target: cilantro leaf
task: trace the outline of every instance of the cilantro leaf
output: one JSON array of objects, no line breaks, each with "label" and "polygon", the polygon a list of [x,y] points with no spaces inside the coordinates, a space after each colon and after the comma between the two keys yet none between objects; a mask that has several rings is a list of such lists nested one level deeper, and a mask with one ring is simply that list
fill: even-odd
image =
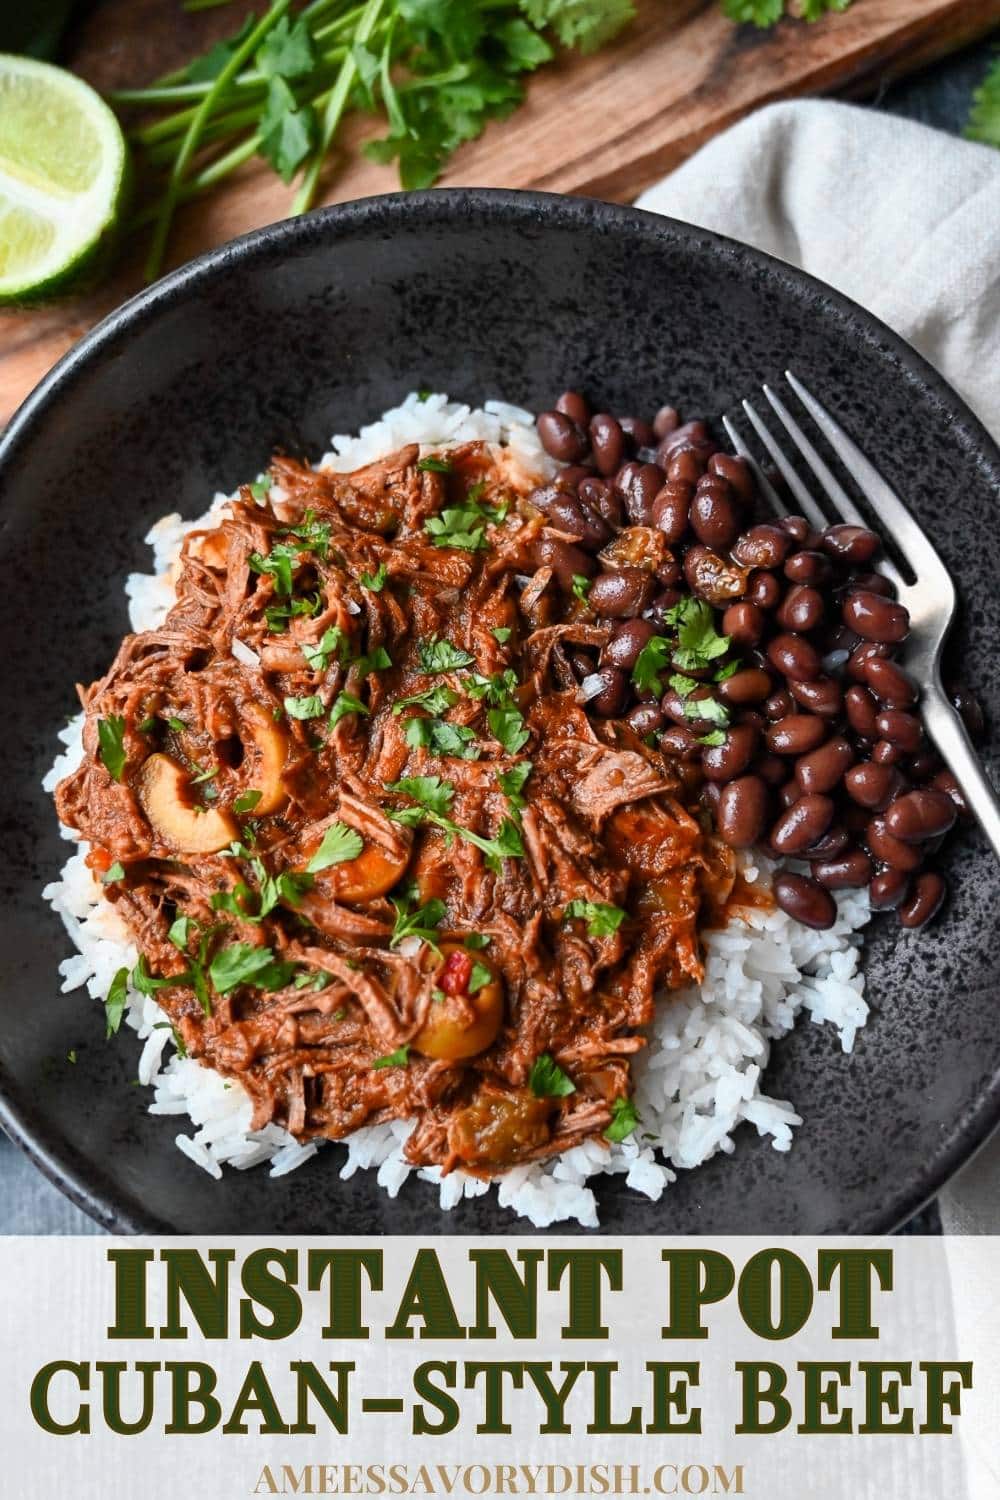
[{"label": "cilantro leaf", "polygon": [[515,755],[527,744],[530,734],[526,727],[523,715],[515,708],[497,708],[488,710],[487,719],[490,732],[508,754]]},{"label": "cilantro leaf", "polygon": [[468,995],[474,995],[486,985],[494,982],[494,975],[491,969],[476,959],[472,966],[467,989]]},{"label": "cilantro leaf", "polygon": [[328,723],[331,730],[339,723],[341,719],[351,714],[370,715],[370,709],[360,700],[352,694],[345,692],[341,692],[331,707]]},{"label": "cilantro leaf", "polygon": [[685,716],[692,719],[702,720],[721,727],[728,726],[730,719],[729,710],[725,705],[710,697],[697,699],[689,698],[685,701],[684,710]]},{"label": "cilantro leaf", "polygon": [[751,23],[762,29],[772,26],[783,16],[785,9],[785,0],[721,0],[723,12],[731,20],[738,23]]},{"label": "cilantro leaf", "polygon": [[667,612],[667,623],[677,625],[678,648],[674,654],[675,664],[683,670],[700,669],[709,665],[711,661],[725,654],[730,647],[730,637],[717,633],[715,612],[706,601],[689,597],[681,600]]},{"label": "cilantro leaf", "polygon": [[311,35],[307,25],[301,20],[293,21],[286,15],[271,29],[258,49],[255,58],[257,69],[269,78],[280,76],[286,80],[304,76],[310,73],[315,65],[316,57]]},{"label": "cilantro leaf", "polygon": [[128,967],[121,967],[115,974],[104,1003],[106,1015],[106,1039],[110,1039],[119,1030],[127,1005]]},{"label": "cilantro leaf", "polygon": [[396,913],[394,927],[389,946],[394,949],[406,937],[415,936],[436,950],[436,930],[446,912],[445,903],[438,898],[433,898],[423,905],[412,909],[405,899],[390,898]]},{"label": "cilantro leaf", "polygon": [[679,674],[672,674],[668,680],[669,685],[681,698],[687,698],[699,685],[696,680],[685,675]]},{"label": "cilantro leaf", "polygon": [[359,581],[363,587],[373,592],[381,592],[387,580],[388,572],[387,565],[383,562],[378,565],[375,573],[371,574],[364,573],[360,575]]},{"label": "cilantro leaf", "polygon": [[124,746],[125,719],[117,715],[111,715],[106,719],[99,720],[97,725],[99,756],[102,762],[114,780],[121,782],[127,758]]},{"label": "cilantro leaf", "polygon": [[260,801],[264,793],[255,789],[249,789],[240,795],[233,801],[232,808],[235,813],[240,814],[252,812]]},{"label": "cilantro leaf", "polygon": [[332,866],[358,858],[363,848],[363,839],[359,833],[342,822],[337,821],[325,830],[320,844],[309,860],[306,869],[308,873],[316,873]]},{"label": "cilantro leaf", "polygon": [[493,627],[490,632],[500,645],[505,644],[509,641],[512,634],[512,627]]},{"label": "cilantro leaf", "polygon": [[264,503],[268,496],[273,483],[269,473],[262,473],[256,480],[250,483],[248,487],[253,498],[258,504]]},{"label": "cilantro leaf", "polygon": [[398,716],[406,706],[417,706],[426,710],[430,715],[440,716],[458,701],[459,695],[446,684],[439,684],[397,700],[392,711]]},{"label": "cilantro leaf", "polygon": [[320,611],[321,601],[319,593],[314,593],[308,596],[290,599],[288,603],[267,606],[264,613],[269,631],[273,633],[281,633],[286,629],[288,619],[299,616],[314,616]]},{"label": "cilantro leaf", "polygon": [[727,736],[725,731],[721,729],[716,729],[710,731],[704,735],[698,737],[699,743],[706,746],[713,747],[717,747],[726,743]]},{"label": "cilantro leaf", "polygon": [[576,1092],[576,1086],[565,1072],[548,1053],[543,1053],[533,1061],[528,1080],[532,1093],[537,1097],[566,1097]]},{"label": "cilantro leaf", "polygon": [[659,695],[662,689],[661,674],[667,667],[671,653],[671,642],[664,636],[653,636],[648,640],[639,653],[632,671],[632,680],[639,691],[651,691]]},{"label": "cilantro leaf", "polygon": [[572,592],[575,597],[582,602],[587,603],[589,592],[591,585],[591,580],[585,575],[573,575],[572,582]]},{"label": "cilantro leaf", "polygon": [[422,809],[442,815],[449,811],[454,795],[454,786],[448,782],[442,782],[438,776],[419,776],[406,778],[387,785],[387,790],[401,793],[408,796]]},{"label": "cilantro leaf", "polygon": [[532,761],[523,761],[515,765],[506,771],[498,772],[497,780],[509,803],[514,811],[519,811],[526,806],[526,800],[522,795],[523,789],[533,770]]},{"label": "cilantro leaf", "polygon": [[432,455],[419,459],[415,467],[420,471],[448,474],[452,472],[452,465],[449,460]]},{"label": "cilantro leaf", "polygon": [[345,643],[342,630],[337,626],[330,626],[324,633],[319,643],[300,642],[302,653],[311,669],[318,672],[325,671],[331,656],[341,651]]},{"label": "cilantro leaf", "polygon": [[258,947],[241,941],[228,945],[217,952],[209,965],[209,976],[214,987],[220,995],[225,995],[240,985],[248,983],[267,990],[279,988],[290,980],[294,966],[277,960],[270,947]]},{"label": "cilantro leaf", "polygon": [[969,139],[1000,148],[1000,59],[996,59],[990,67],[981,85],[973,94],[973,104],[964,133]]},{"label": "cilantro leaf", "polygon": [[613,1143],[620,1143],[633,1133],[640,1122],[640,1118],[633,1101],[620,1095],[612,1102],[612,1119],[604,1134],[605,1139]]},{"label": "cilantro leaf", "polygon": [[614,935],[627,916],[626,912],[613,904],[576,899],[569,902],[565,908],[564,915],[566,919],[580,918],[586,921],[588,935],[601,937]]},{"label": "cilantro leaf", "polygon": [[635,11],[631,0],[521,0],[521,8],[527,17],[536,27],[551,26],[562,45],[575,48],[583,54],[592,53],[609,41],[634,17]]},{"label": "cilantro leaf", "polygon": [[354,659],[352,664],[362,680],[373,671],[386,669],[392,666],[391,657],[384,647],[376,646],[368,653]]},{"label": "cilantro leaf", "polygon": [[293,573],[300,564],[300,556],[301,548],[286,542],[279,542],[274,545],[266,556],[258,552],[251,553],[247,560],[249,568],[257,574],[271,576],[274,580],[275,591],[279,594],[289,596],[293,593]]},{"label": "cilantro leaf", "polygon": [[117,883],[125,879],[125,870],[123,866],[119,861],[115,861],[104,873],[101,877],[102,883],[106,885]]},{"label": "cilantro leaf", "polygon": [[475,512],[461,507],[447,507],[437,516],[429,517],[424,524],[424,529],[438,547],[455,548],[472,552],[485,549],[489,545],[486,538],[485,525]]},{"label": "cilantro leaf", "polygon": [[440,639],[429,642],[421,642],[418,649],[420,664],[423,670],[428,673],[442,673],[467,667],[475,664],[475,657],[463,649],[456,647],[450,641]]},{"label": "cilantro leaf", "polygon": [[252,14],[247,16],[245,21],[236,34],[226,40],[216,43],[208,52],[192,61],[184,70],[183,82],[209,82],[215,79],[224,69],[240,45],[247,39],[254,27],[256,18]]},{"label": "cilantro leaf", "polygon": [[285,710],[291,718],[301,721],[306,721],[323,716],[325,709],[322,698],[317,694],[300,697],[287,697],[283,700]]},{"label": "cilantro leaf", "polygon": [[488,935],[480,933],[467,933],[463,940],[463,946],[470,950],[477,951],[483,949],[488,946],[491,940]]},{"label": "cilantro leaf", "polygon": [[300,165],[309,154],[315,135],[315,115],[309,104],[299,107],[294,93],[282,76],[274,76],[269,81],[267,99],[259,121],[260,153],[271,165],[286,184],[290,183]]},{"label": "cilantro leaf", "polygon": [[477,760],[481,753],[475,742],[475,732],[466,726],[455,725],[439,718],[423,718],[415,716],[407,721],[404,732],[406,743],[412,748],[427,748],[433,753],[445,756],[452,756],[467,760]]},{"label": "cilantro leaf", "polygon": [[407,1067],[410,1049],[408,1044],[404,1044],[393,1052],[374,1060],[370,1066],[374,1069],[382,1069],[392,1067]]}]

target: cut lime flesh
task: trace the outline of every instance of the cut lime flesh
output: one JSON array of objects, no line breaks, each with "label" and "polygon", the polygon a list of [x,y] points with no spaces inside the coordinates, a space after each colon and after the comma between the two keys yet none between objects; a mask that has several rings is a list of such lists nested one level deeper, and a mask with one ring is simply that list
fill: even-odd
[{"label": "cut lime flesh", "polygon": [[52,293],[68,284],[114,227],[125,176],[127,152],[116,116],[90,87],[64,70],[31,59],[0,54],[0,302],[27,300]]}]

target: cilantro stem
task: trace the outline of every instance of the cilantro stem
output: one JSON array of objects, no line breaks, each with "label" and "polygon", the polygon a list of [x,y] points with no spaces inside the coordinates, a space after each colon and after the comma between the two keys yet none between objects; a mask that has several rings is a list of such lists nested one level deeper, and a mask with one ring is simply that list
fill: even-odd
[{"label": "cilantro stem", "polygon": [[[310,160],[302,182],[293,202],[291,213],[296,215],[307,211],[314,202],[323,165],[338,128],[357,74],[357,64],[352,50],[345,56],[336,82],[328,100],[320,130],[320,139]],[[354,35],[354,45],[364,45],[370,39],[386,0],[367,0]]]},{"label": "cilantro stem", "polygon": [[170,175],[160,206],[145,267],[145,279],[150,282],[159,274],[170,228],[185,175],[198,146],[202,131],[216,102],[228,88],[248,58],[252,56],[268,33],[289,9],[291,0],[275,0],[275,2],[237,48],[215,79],[189,124]]}]

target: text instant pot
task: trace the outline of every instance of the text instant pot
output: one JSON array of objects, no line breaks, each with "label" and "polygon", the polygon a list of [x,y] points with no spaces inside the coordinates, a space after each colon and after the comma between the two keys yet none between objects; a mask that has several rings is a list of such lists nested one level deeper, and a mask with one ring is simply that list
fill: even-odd
[{"label": "text instant pot", "polygon": [[[919,1349],[878,1359],[879,1309],[894,1292],[892,1247],[819,1249],[809,1260],[786,1248],[761,1248],[739,1263],[712,1248],[663,1248],[656,1276],[628,1289],[623,1248],[474,1248],[451,1262],[447,1278],[435,1249],[392,1248],[384,1248],[121,1248],[106,1252],[115,1305],[107,1339],[149,1345],[149,1359],[66,1358],[47,1361],[30,1382],[30,1409],[35,1422],[51,1434],[87,1434],[102,1426],[126,1437],[153,1429],[175,1434],[355,1434],[393,1414],[418,1439],[449,1434],[700,1434],[718,1390],[703,1389],[701,1361],[717,1310],[731,1302],[742,1326],[759,1344],[759,1357],[732,1360],[736,1434],[950,1434],[973,1376],[972,1362],[921,1359]],[[247,1344],[248,1359],[222,1378],[210,1359],[180,1358],[187,1340]],[[615,1321],[630,1292],[642,1294],[642,1338]],[[277,1345],[304,1332],[315,1358],[280,1361]],[[832,1354],[819,1360],[798,1358],[800,1341],[817,1332]],[[415,1342],[421,1356],[417,1361],[392,1359],[392,1350]]]}]

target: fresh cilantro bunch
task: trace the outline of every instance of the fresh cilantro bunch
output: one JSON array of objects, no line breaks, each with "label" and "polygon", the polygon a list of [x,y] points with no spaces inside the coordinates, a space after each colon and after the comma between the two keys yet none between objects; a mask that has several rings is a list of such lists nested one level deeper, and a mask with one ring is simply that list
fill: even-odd
[{"label": "fresh cilantro bunch", "polygon": [[991,66],[982,84],[974,93],[973,103],[965,133],[969,139],[1000,148],[1000,57]]},{"label": "fresh cilantro bunch", "polygon": [[722,10],[729,19],[739,23],[751,23],[762,29],[774,25],[786,14],[793,15],[812,23],[830,12],[842,13],[850,7],[852,0],[721,0]]},{"label": "fresh cilantro bunch", "polygon": [[261,155],[287,184],[299,178],[291,212],[304,212],[316,201],[321,173],[347,112],[362,112],[382,120],[383,132],[374,129],[364,152],[378,162],[396,161],[403,188],[422,188],[433,184],[458,146],[478,136],[490,120],[504,118],[522,103],[526,77],[553,58],[558,45],[589,54],[608,43],[634,16],[633,0],[354,0],[311,0],[293,9],[292,0],[274,0],[261,16],[249,16],[236,33],[149,88],[119,91],[109,97],[116,107],[164,110],[158,119],[145,118],[129,133],[149,203],[136,222],[154,226],[146,269],[149,280],[160,272],[175,209],[181,201],[208,190],[253,156]]}]

